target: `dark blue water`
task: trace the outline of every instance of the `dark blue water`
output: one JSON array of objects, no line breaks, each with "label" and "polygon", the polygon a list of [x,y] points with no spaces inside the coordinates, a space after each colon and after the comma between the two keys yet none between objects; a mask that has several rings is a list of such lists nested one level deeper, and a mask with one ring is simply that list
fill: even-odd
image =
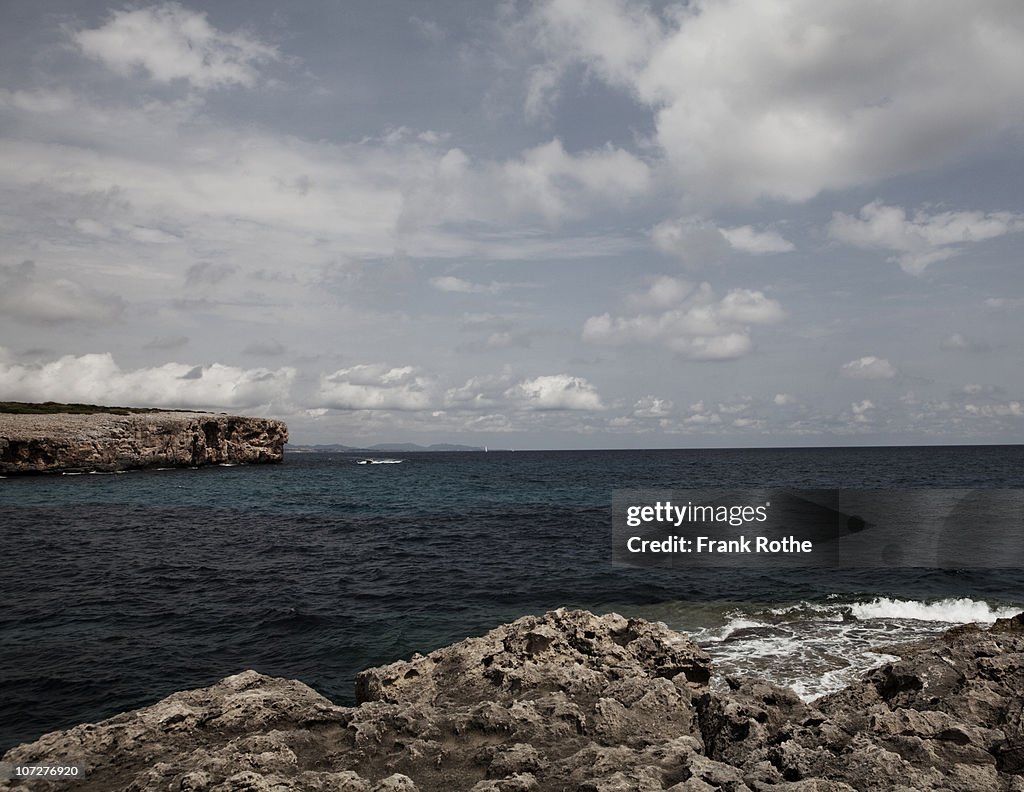
[{"label": "dark blue water", "polygon": [[610,493],[621,488],[774,487],[789,488],[1024,487],[1024,446],[937,448],[440,453],[406,454],[401,464],[357,465],[356,457],[338,454],[290,454],[282,465],[7,479],[0,481],[0,556],[3,566],[0,624],[0,750],[52,730],[154,702],[175,690],[206,685],[245,668],[303,680],[338,703],[352,703],[353,678],[357,671],[462,639],[524,614],[565,606],[656,615],[686,606],[685,628],[700,628],[738,603],[825,603],[841,597],[887,597],[919,603],[954,597],[996,606],[1024,604],[1024,573],[1014,570],[977,572],[930,570],[764,572],[721,569],[686,571],[612,568],[610,561]]}]

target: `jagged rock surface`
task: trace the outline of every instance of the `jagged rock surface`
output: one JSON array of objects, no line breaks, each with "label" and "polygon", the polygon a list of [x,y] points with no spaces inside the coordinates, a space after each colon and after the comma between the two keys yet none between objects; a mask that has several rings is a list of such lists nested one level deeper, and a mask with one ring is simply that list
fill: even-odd
[{"label": "jagged rock surface", "polygon": [[243,464],[281,461],[288,436],[287,426],[279,420],[208,413],[158,412],[123,415],[104,413],[82,415],[70,414],[0,414],[0,474],[63,472],[113,471],[151,467],[194,466],[210,464]]},{"label": "jagged rock surface", "polygon": [[74,762],[86,769],[86,778],[63,786],[38,780],[19,787],[0,783],[0,789],[168,790],[200,792],[336,790],[355,792],[662,792],[838,792],[983,791],[1024,792],[1024,615],[999,622],[989,630],[956,629],[937,641],[904,649],[904,658],[868,674],[860,683],[811,705],[787,690],[756,680],[731,680],[725,693],[709,688],[709,659],[694,643],[659,624],[561,610],[540,617],[530,616],[455,645],[360,674],[357,684],[359,707],[337,707],[301,683],[244,672],[208,688],[175,694],[151,707],[49,735],[9,751],[4,761],[23,763]]}]

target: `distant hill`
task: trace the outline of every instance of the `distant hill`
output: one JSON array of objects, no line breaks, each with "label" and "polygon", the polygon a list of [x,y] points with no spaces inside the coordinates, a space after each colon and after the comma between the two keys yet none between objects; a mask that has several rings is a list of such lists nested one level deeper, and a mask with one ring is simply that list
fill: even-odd
[{"label": "distant hill", "polygon": [[424,446],[412,443],[385,443],[371,446],[370,450],[378,451],[397,452],[421,452],[425,451],[434,452],[460,451],[471,452],[483,451],[484,447],[479,447],[456,444],[432,444],[428,446]]}]

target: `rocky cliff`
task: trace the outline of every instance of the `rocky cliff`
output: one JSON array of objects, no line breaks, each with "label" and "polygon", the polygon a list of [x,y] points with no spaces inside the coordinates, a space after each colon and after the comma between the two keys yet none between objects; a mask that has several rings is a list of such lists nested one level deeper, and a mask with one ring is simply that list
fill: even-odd
[{"label": "rocky cliff", "polygon": [[84,777],[71,783],[0,784],[0,789],[161,790],[217,792],[314,790],[352,792],[664,792],[819,792],[1024,791],[1024,615],[998,622],[989,630],[958,628],[937,641],[901,649],[903,659],[880,668],[840,693],[806,705],[790,691],[761,681],[729,679],[726,685],[712,685],[709,657],[685,637],[653,622],[561,610],[539,617],[531,616],[433,653],[364,672],[357,680],[358,708],[337,707],[305,685],[247,671],[200,690],[175,694],[150,707],[47,736],[11,750],[3,759],[10,763],[75,763]]},{"label": "rocky cliff", "polygon": [[151,467],[192,466],[211,464],[280,462],[283,458],[283,448],[288,439],[287,426],[282,422],[269,419],[206,413],[154,412],[122,415],[106,413],[88,414],[0,414],[0,474],[60,472],[109,471]]}]

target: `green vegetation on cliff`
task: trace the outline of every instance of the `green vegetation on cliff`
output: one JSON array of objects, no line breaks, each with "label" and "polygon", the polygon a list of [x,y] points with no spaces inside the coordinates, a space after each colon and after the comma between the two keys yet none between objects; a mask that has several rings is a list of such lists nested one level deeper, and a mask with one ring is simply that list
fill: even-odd
[{"label": "green vegetation on cliff", "polygon": [[95,414],[102,413],[124,415],[135,413],[175,412],[192,412],[183,410],[170,410],[162,408],[114,407],[75,403],[68,404],[49,401],[42,403],[32,403],[9,401],[0,401],[0,413],[13,414]]}]

